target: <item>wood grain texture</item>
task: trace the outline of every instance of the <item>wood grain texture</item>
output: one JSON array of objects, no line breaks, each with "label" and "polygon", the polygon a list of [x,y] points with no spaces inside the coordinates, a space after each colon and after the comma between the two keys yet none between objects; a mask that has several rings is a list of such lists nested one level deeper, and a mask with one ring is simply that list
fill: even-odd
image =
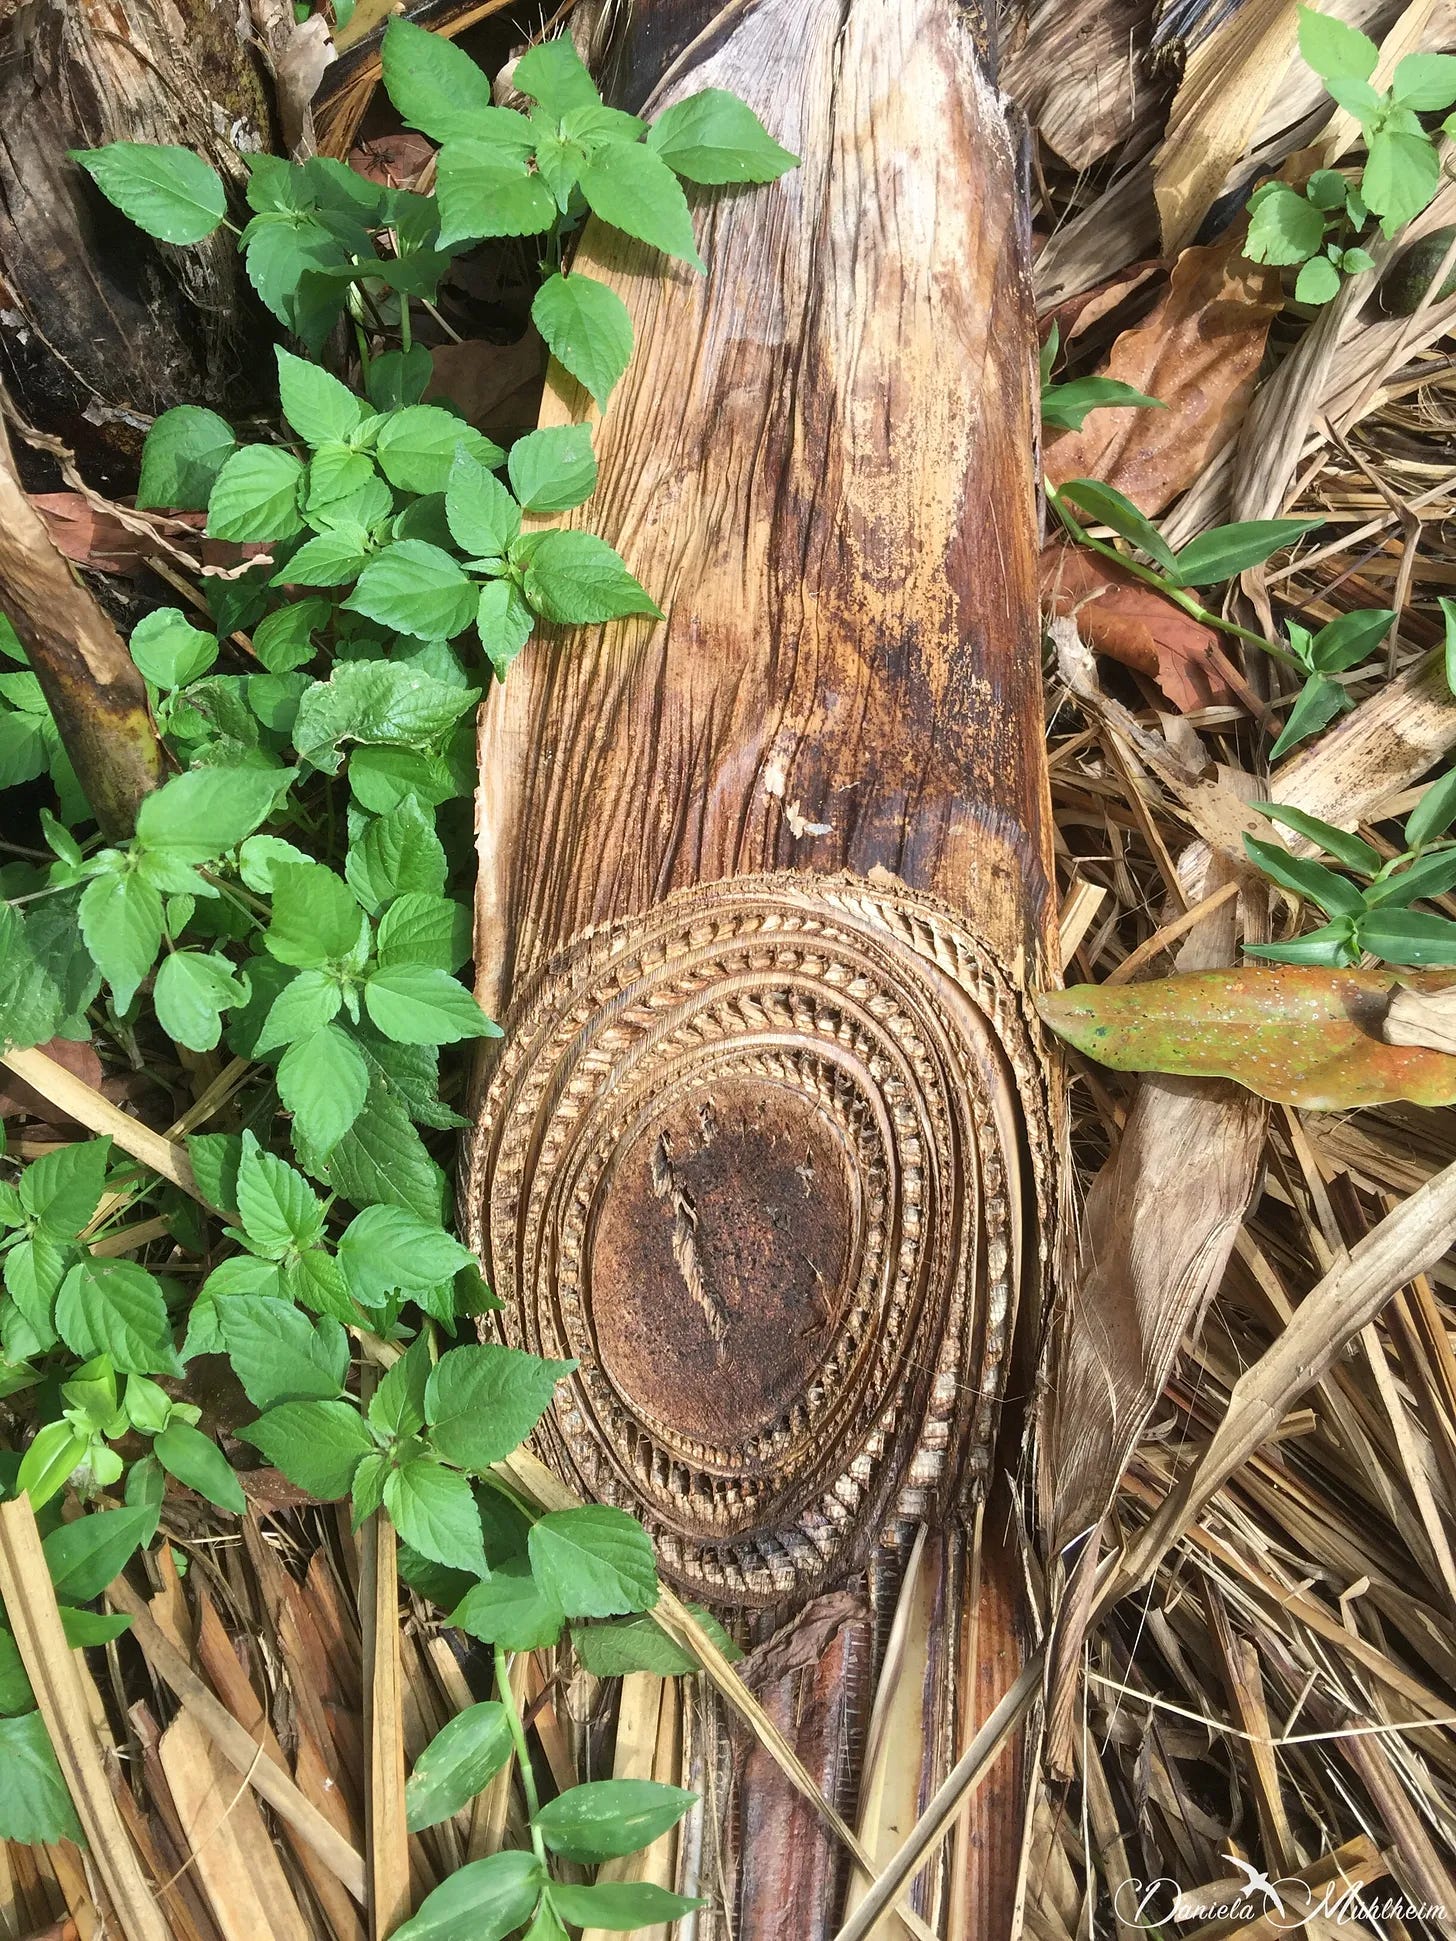
[{"label": "wood grain texture", "polygon": [[[542,1431],[540,1449],[583,1492],[643,1516],[671,1581],[722,1608],[793,1610],[864,1563],[887,1523],[947,1514],[982,1488],[1015,1307],[1038,1289],[1050,1217],[1053,1101],[1024,987],[1054,963],[1032,495],[1034,344],[1015,156],[1000,102],[981,72],[971,25],[949,0],[742,0],[689,44],[650,107],[717,85],[748,96],[803,165],[771,187],[696,196],[706,279],[589,226],[576,263],[623,294],[637,329],[633,361],[596,433],[602,485],[574,522],[607,536],[663,606],[667,620],[552,631],[523,657],[481,711],[477,944],[482,1000],[508,1031],[488,1078],[466,1186],[467,1221],[505,1304],[507,1338],[582,1363]],[[587,417],[589,400],[556,371],[542,421]]]}]

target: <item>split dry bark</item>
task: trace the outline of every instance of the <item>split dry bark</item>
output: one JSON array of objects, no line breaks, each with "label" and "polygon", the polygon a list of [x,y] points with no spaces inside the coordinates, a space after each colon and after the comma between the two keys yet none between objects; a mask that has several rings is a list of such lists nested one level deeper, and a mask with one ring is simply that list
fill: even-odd
[{"label": "split dry bark", "polygon": [[[838,1692],[826,1651],[875,1669],[907,1540],[921,1521],[952,1525],[922,1588],[955,1640],[969,1595],[970,1549],[956,1519],[984,1487],[1017,1303],[1035,1318],[1054,1218],[1055,1099],[1022,986],[1051,975],[1055,940],[1037,645],[1032,454],[1035,356],[1014,145],[962,14],[946,0],[762,0],[728,9],[669,74],[652,107],[715,84],[773,105],[774,132],[803,164],[773,187],[705,199],[698,218],[707,282],[589,227],[577,263],[621,292],[637,328],[634,360],[596,436],[602,477],[590,514],[666,609],[667,621],[575,630],[526,659],[482,711],[478,944],[483,1000],[509,1031],[485,1095],[466,1198],[513,1339],[580,1363],[538,1445],[581,1495],[624,1503],[643,1518],[677,1587],[767,1628],[812,1607],[783,1672],[824,1699],[786,1712],[846,1807],[868,1713],[862,1686]],[[951,1649],[900,1663],[924,1785],[933,1787],[963,1748],[972,1708]],[[969,1897],[971,1932],[1010,1908],[1005,1879],[964,1889],[970,1863],[926,1892],[926,1910]],[[783,1824],[782,1782],[775,1768],[739,1774],[741,1825]],[[777,1840],[745,1853],[741,1904],[766,1905]],[[781,1919],[804,1936],[830,1931],[835,1893],[799,1897]],[[545,422],[587,416],[587,400],[556,373]],[[860,1612],[825,1629],[824,1593],[849,1580]],[[806,1882],[820,1863],[806,1845],[795,1871]]]}]

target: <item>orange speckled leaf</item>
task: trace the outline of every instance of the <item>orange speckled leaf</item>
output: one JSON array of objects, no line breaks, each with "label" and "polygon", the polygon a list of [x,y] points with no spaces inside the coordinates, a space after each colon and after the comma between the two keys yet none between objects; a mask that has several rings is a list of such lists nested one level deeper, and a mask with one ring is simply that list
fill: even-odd
[{"label": "orange speckled leaf", "polygon": [[1386,969],[1343,970],[1277,965],[1266,968],[1204,971],[1122,986],[1083,985],[1037,996],[1038,1011],[1053,1030],[1088,1056],[1114,1069],[1233,1080],[1268,1100],[1313,1109],[1347,1109],[1400,1099],[1431,1107],[1456,1103],[1456,1056],[1421,1046],[1387,1044],[1381,1036],[1391,999],[1401,989],[1432,993],[1456,985],[1456,973],[1400,973]]}]

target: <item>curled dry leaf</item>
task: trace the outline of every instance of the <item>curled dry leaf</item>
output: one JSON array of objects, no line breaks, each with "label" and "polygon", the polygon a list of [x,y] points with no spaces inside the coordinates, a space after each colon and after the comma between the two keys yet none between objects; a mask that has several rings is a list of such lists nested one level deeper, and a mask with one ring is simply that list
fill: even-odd
[{"label": "curled dry leaf", "polygon": [[1258,372],[1270,324],[1281,303],[1280,271],[1248,262],[1240,253],[1245,228],[1241,223],[1214,244],[1184,250],[1174,267],[1168,290],[1144,322],[1117,337],[1103,373],[1159,400],[1165,409],[1104,407],[1090,412],[1079,432],[1067,432],[1048,443],[1043,465],[1055,485],[1076,477],[1095,478],[1114,486],[1152,518],[1201,474],[1210,460],[1236,437]]},{"label": "curled dry leaf", "polygon": [[[42,516],[52,542],[63,555],[77,565],[116,576],[135,577],[163,547],[147,530],[136,530],[121,519],[100,509],[80,493],[64,491],[32,495],[31,502]],[[201,529],[206,514],[170,513],[166,518],[176,527],[188,525]],[[145,515],[131,515],[133,522],[145,521]],[[180,535],[174,530],[172,534],[174,544]]]},{"label": "curled dry leaf", "polygon": [[1112,276],[1039,314],[1039,332],[1044,342],[1052,324],[1057,328],[1061,345],[1067,347],[1124,304],[1153,279],[1160,279],[1165,267],[1159,258],[1149,258],[1129,265]]},{"label": "curled dry leaf", "polygon": [[1075,617],[1081,637],[1095,650],[1153,679],[1174,706],[1184,712],[1215,705],[1238,705],[1239,695],[1225,674],[1226,663],[1215,631],[1190,617],[1161,594],[1103,558],[1071,545],[1053,544],[1043,552],[1041,578],[1043,603],[1050,615]]},{"label": "curled dry leaf", "polygon": [[1402,1100],[1426,1106],[1456,1104],[1456,1056],[1419,1044],[1386,1042],[1387,1019],[1395,998],[1408,992],[1427,999],[1456,987],[1456,974],[1273,966],[1259,969],[1208,970],[1118,987],[1084,985],[1038,995],[1036,1007],[1053,1030],[1088,1056],[1115,1069],[1233,1080],[1267,1100],[1315,1110],[1340,1110]]}]

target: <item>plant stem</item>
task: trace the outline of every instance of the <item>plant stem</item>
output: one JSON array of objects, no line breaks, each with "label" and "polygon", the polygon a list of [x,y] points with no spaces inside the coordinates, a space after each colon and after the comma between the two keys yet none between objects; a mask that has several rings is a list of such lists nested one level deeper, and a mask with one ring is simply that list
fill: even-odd
[{"label": "plant stem", "polygon": [[1291,671],[1302,672],[1302,666],[1294,655],[1261,635],[1225,619],[1202,606],[1193,596],[1166,579],[1163,575],[1120,552],[1115,547],[1091,537],[1068,510],[1058,495],[1049,488],[1048,496],[1059,518],[1074,541],[1116,564],[1134,577],[1158,590],[1192,618],[1219,631],[1235,636],[1255,646]]},{"label": "plant stem", "polygon": [[401,294],[400,328],[401,346],[406,353],[412,348],[412,334],[410,312],[410,300],[407,294]]},{"label": "plant stem", "polygon": [[544,1840],[536,1824],[539,1807],[539,1798],[522,1719],[510,1681],[511,1656],[501,1646],[496,1646],[494,1652],[495,1677],[501,1701],[505,1710],[515,1749],[528,1812],[533,1850],[544,1872],[549,1869]]}]

